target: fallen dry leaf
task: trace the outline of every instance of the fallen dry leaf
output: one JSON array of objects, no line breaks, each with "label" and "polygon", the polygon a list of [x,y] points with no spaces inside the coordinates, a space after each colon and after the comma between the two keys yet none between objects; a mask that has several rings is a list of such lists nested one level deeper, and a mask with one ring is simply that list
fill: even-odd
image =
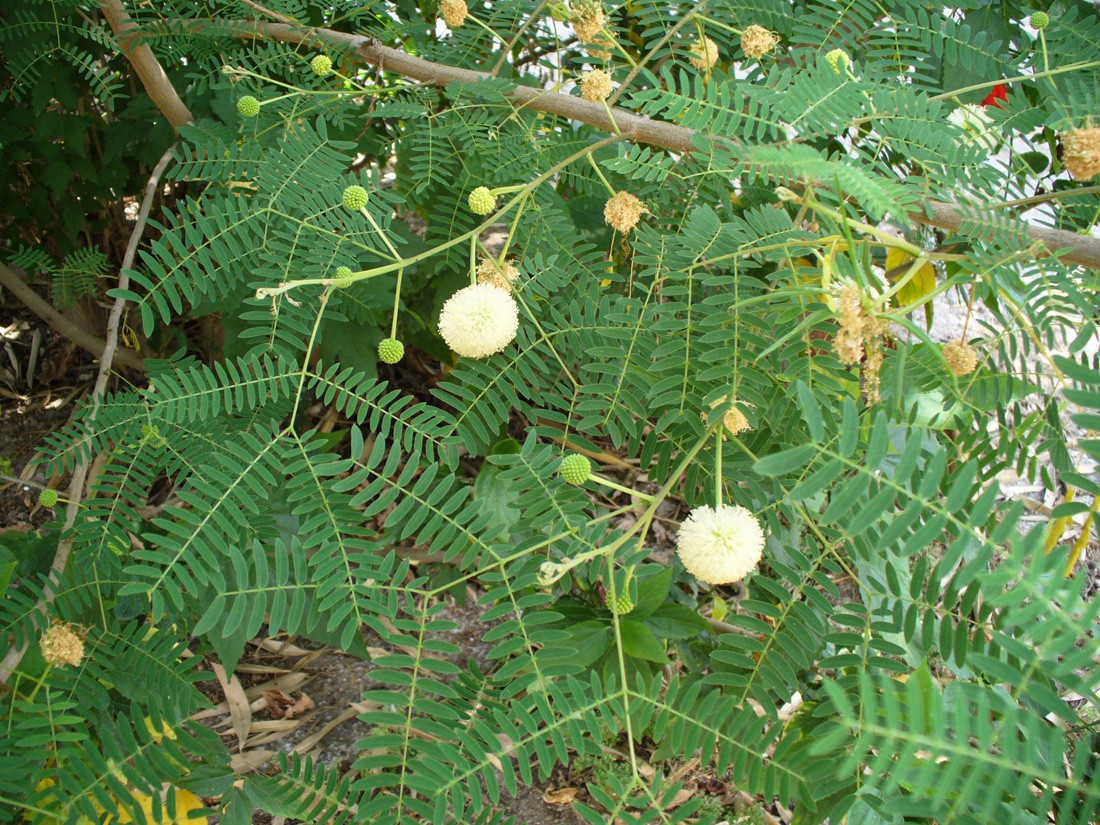
[{"label": "fallen dry leaf", "polygon": [[243,750],[248,737],[252,721],[252,716],[247,695],[239,680],[235,675],[228,679],[225,669],[221,664],[215,663],[212,668],[221,686],[227,701],[232,725],[238,739],[238,749]]},{"label": "fallen dry leaf", "polygon": [[314,707],[314,703],[308,695],[302,692],[300,698],[285,710],[284,715],[284,719],[293,719],[295,716],[310,710]]},{"label": "fallen dry leaf", "polygon": [[571,803],[578,793],[578,788],[566,788],[557,789],[549,788],[543,793],[543,799],[547,804],[558,805],[567,805]]}]

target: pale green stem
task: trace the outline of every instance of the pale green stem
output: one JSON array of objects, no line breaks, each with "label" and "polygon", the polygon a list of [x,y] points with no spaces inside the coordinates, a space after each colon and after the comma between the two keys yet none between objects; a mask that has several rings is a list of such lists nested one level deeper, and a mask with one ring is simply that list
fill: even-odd
[{"label": "pale green stem", "polygon": [[508,250],[512,242],[526,205],[530,193],[526,193],[520,201],[517,208],[516,214],[510,225],[508,235],[503,245],[498,260],[503,265]]},{"label": "pale green stem", "polygon": [[901,249],[915,257],[926,254],[921,248],[896,237],[872,225],[848,217],[835,210],[817,202],[804,199],[785,187],[776,187],[776,193],[780,199],[806,205],[810,209],[820,214],[825,215],[846,226],[876,238],[885,245]]},{"label": "pale green stem", "polygon": [[720,426],[715,432],[716,439],[715,462],[715,509],[721,509],[723,498],[723,430]]},{"label": "pale green stem", "polygon": [[1057,89],[1057,86],[1053,76],[1049,75],[1050,70],[1048,50],[1044,30],[1040,29],[1038,33],[1039,35],[1043,60],[1044,69],[1044,73],[1048,73],[1047,78],[1053,88]]},{"label": "pale green stem", "polygon": [[397,281],[395,290],[394,303],[392,315],[390,338],[396,340],[396,331],[399,308],[404,268],[403,267],[397,270]]},{"label": "pale green stem", "polygon": [[925,264],[929,262],[929,259],[924,253],[915,258],[911,265],[908,269],[889,290],[886,291],[883,297],[887,300],[900,292]]},{"label": "pale green stem", "polygon": [[650,495],[618,484],[604,477],[595,474],[591,474],[590,479],[599,484],[614,490],[625,493],[644,500],[651,501],[654,498]]},{"label": "pale green stem", "polygon": [[587,158],[588,161],[600,179],[612,195],[616,195],[617,191],[608,181],[592,154],[589,154]]},{"label": "pale green stem", "polygon": [[470,238],[469,261],[469,278],[471,286],[476,284],[476,251],[478,243],[478,236],[473,234]]},{"label": "pale green stem", "polygon": [[[512,199],[478,226],[435,247],[403,260],[355,273],[349,278],[341,279],[340,283],[344,285],[380,276],[404,267],[430,258],[445,250],[476,238],[485,227],[490,225],[508,211],[521,197]],[[613,135],[586,147],[576,152],[553,166],[529,184],[516,187],[505,187],[498,191],[516,191],[523,188],[532,191],[564,168],[605,146],[618,142],[622,137]],[[332,278],[307,278],[282,283],[275,287],[261,287],[255,292],[258,299],[277,296],[303,286],[316,285],[332,286],[337,281]]]},{"label": "pale green stem", "polygon": [[[1077,63],[1028,75],[1020,75],[1009,78],[988,81],[937,95],[932,96],[927,99],[933,101],[949,99],[975,91],[991,88],[996,85],[1039,80],[1046,77],[1053,76],[1068,72],[1077,71],[1100,66],[1100,60]],[[871,118],[860,118],[863,120]]]},{"label": "pale green stem", "polygon": [[[327,288],[322,292],[319,310],[312,328],[303,361],[304,365],[308,365],[315,343],[327,303],[331,295],[331,288]],[[289,419],[291,423],[295,422],[302,398],[305,396],[304,387],[308,370],[303,366],[299,390],[295,395],[295,403]]]},{"label": "pale green stem", "polygon": [[390,251],[393,260],[397,261],[401,260],[401,256],[394,247],[388,237],[382,230],[365,206],[359,210],[368,221],[377,234],[381,237],[386,246]]},{"label": "pale green stem", "polygon": [[696,14],[697,18],[709,24],[737,35],[741,36],[743,32],[742,31],[708,16],[701,14]]},{"label": "pale green stem", "polygon": [[[535,326],[543,340],[549,340],[549,338],[539,321],[537,314],[527,304],[517,290],[514,295],[517,301],[523,308],[527,316]],[[564,361],[555,347],[551,347],[551,351],[564,373],[576,389],[582,386],[569,367]]]}]

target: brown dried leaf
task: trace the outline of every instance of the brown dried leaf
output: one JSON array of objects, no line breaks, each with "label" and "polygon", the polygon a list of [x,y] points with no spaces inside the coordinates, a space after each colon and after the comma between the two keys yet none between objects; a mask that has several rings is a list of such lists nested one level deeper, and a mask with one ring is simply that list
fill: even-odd
[{"label": "brown dried leaf", "polygon": [[548,788],[543,795],[543,799],[545,803],[553,805],[567,805],[571,803],[578,793],[579,789],[567,787],[559,789]]},{"label": "brown dried leaf", "polygon": [[284,715],[284,719],[292,719],[296,716],[313,709],[314,703],[312,699],[302,691],[300,698],[285,710]]},{"label": "brown dried leaf", "polygon": [[219,663],[215,663],[212,667],[222,688],[228,704],[228,708],[234,731],[238,737],[238,749],[242,751],[248,738],[252,720],[252,716],[247,695],[240,681],[235,675],[228,679],[223,666]]}]

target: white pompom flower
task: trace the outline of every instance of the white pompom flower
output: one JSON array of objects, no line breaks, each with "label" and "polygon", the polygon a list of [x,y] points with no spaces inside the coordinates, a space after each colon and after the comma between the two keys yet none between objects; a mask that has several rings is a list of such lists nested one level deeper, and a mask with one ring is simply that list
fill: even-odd
[{"label": "white pompom flower", "polygon": [[742,580],[754,569],[761,559],[765,541],[764,533],[756,517],[746,508],[736,505],[721,505],[717,509],[707,506],[695,508],[681,526],[677,539],[679,556],[687,571],[699,579],[712,584],[728,584]]},{"label": "white pompom flower", "polygon": [[490,284],[476,284],[462,288],[446,301],[441,312],[438,327],[445,342],[457,355],[475,358],[483,358],[502,351],[516,336],[518,329],[518,307],[514,299],[504,290]]}]

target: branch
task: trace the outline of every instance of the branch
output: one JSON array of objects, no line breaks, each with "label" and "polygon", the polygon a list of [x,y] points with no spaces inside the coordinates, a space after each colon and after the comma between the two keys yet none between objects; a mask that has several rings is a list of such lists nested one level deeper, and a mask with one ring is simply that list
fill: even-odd
[{"label": "branch", "polygon": [[[102,357],[106,347],[105,341],[81,329],[59,312],[35,292],[33,288],[22,280],[16,272],[0,262],[0,286],[10,290],[20,301],[58,333],[78,346],[98,357]],[[115,354],[115,360],[126,367],[137,370],[144,370],[143,358],[137,353],[127,348],[119,348]]]},{"label": "branch", "polygon": [[[113,360],[118,353],[117,346],[118,334],[126,299],[117,297],[108,320],[107,336],[92,397],[93,406],[87,418],[88,428],[83,440],[84,446],[90,446],[94,432],[94,422],[102,399],[105,394]],[[79,512],[90,460],[81,460],[75,467],[68,487],[66,515],[61,534],[64,538],[59,542],[51,568],[51,575],[61,576],[65,569],[72,545],[72,530]],[[120,270],[119,289],[126,290],[129,286],[128,271],[132,265],[145,228],[160,179],[172,158],[171,146],[160,159],[147,182],[136,223],[131,233]],[[11,648],[0,663],[0,684],[4,684],[19,664],[28,648],[24,646]],[[43,612],[56,595],[51,587],[47,586],[40,601],[36,605],[35,612]]]},{"label": "branch", "polygon": [[[329,46],[356,53],[364,63],[433,85],[444,86],[452,82],[470,83],[489,78],[489,74],[431,62],[382,45],[375,39],[328,29],[306,29],[283,24],[254,21],[177,20],[165,22],[170,29],[206,28],[212,25],[239,38],[271,40],[322,47]],[[618,108],[612,109],[573,96],[518,85],[507,96],[519,106],[558,115],[618,134],[630,141],[658,146],[679,153],[696,150],[695,130],[641,116]],[[1058,257],[1065,263],[1100,269],[1100,239],[1068,231],[1031,225],[1027,231],[1032,240],[1042,242],[1051,253],[1064,250]],[[950,204],[929,200],[925,209],[910,211],[907,215],[912,222],[955,232],[965,220],[963,214]]]},{"label": "branch", "polygon": [[146,45],[133,46],[133,42],[138,34],[138,28],[133,22],[126,11],[121,0],[100,0],[100,6],[119,44],[120,49],[133,66],[150,98],[167,118],[173,127],[177,129],[193,120],[193,115],[178,95],[151,49]]}]

